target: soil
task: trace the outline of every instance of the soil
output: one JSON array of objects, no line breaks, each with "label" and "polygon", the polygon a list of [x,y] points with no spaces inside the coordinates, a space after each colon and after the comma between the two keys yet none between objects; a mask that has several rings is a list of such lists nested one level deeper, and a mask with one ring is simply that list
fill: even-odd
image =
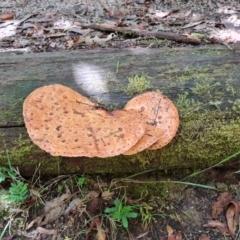
[{"label": "soil", "polygon": [[[3,239],[98,239],[103,240],[107,239],[180,240],[205,240],[238,239],[239,230],[234,228],[238,223],[238,202],[240,198],[239,185],[239,176],[233,171],[219,168],[207,170],[205,174],[200,174],[195,178],[190,178],[183,180],[193,184],[183,184],[179,181],[191,173],[174,173],[167,175],[163,173],[155,173],[143,174],[141,178],[135,178],[127,183],[123,180],[112,186],[113,176],[84,176],[88,182],[83,185],[76,183],[81,176],[63,176],[49,180],[36,177],[21,180],[27,182],[30,189],[30,197],[21,205],[11,204],[3,205],[4,201],[0,201],[0,231],[5,233]],[[120,49],[132,47],[139,48],[186,47],[190,44],[188,40],[192,39],[194,44],[203,45],[221,43],[232,51],[239,40],[239,1],[209,0],[198,1],[170,0],[157,0],[153,1],[139,0],[98,1],[86,0],[81,1],[71,0],[44,0],[40,1],[26,0],[3,0],[0,4],[1,11],[0,18],[0,51],[5,52],[28,52],[59,51],[89,49],[115,48]],[[138,212],[138,217],[129,220],[129,227],[124,229],[119,222],[111,221],[103,211],[108,207],[113,207],[115,198],[123,200],[126,205],[135,207],[134,211]],[[58,199],[65,194],[71,194],[63,201],[65,205],[58,217],[51,220],[45,220],[50,215],[49,210],[43,214],[43,209],[47,201]],[[106,235],[102,236],[94,219],[100,220],[102,228]],[[9,190],[11,179],[2,183],[3,189]],[[73,199],[85,199],[82,203],[75,203]],[[149,179],[153,179],[155,184],[145,183]],[[86,195],[93,194],[91,198],[86,200]],[[102,194],[107,192],[111,194],[107,197]],[[164,38],[156,32],[166,34]],[[172,33],[176,41],[172,41]],[[171,183],[174,179],[178,183]],[[35,221],[40,216],[41,220]],[[34,224],[29,226],[32,220]]]}]

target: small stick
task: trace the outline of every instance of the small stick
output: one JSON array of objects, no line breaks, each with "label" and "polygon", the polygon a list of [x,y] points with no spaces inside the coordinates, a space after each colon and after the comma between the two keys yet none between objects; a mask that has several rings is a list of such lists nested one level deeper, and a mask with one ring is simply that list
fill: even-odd
[{"label": "small stick", "polygon": [[143,30],[144,31],[139,30],[135,30],[124,27],[117,27],[111,26],[104,24],[86,24],[80,23],[80,26],[86,28],[90,28],[96,30],[111,32],[117,32],[125,34],[127,34],[139,37],[153,37],[159,39],[163,39],[172,40],[178,42],[182,42],[194,44],[200,44],[201,42],[201,40],[199,38],[191,36],[180,35],[178,34],[160,31],[156,32],[154,32]]}]

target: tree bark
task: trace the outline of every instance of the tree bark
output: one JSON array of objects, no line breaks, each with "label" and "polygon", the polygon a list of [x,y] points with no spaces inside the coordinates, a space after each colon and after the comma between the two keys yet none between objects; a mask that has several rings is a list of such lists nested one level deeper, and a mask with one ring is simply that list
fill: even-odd
[{"label": "tree bark", "polygon": [[[210,47],[212,49],[199,47],[177,49],[143,49],[109,50],[63,52],[28,54],[14,54],[0,53],[0,135],[2,139],[0,143],[0,166],[7,166],[10,162],[12,166],[17,166],[24,175],[31,175],[37,168],[41,173],[50,175],[76,173],[128,173],[141,171],[149,169],[162,169],[203,168],[211,166],[226,157],[240,150],[240,86],[239,82],[240,70],[239,65],[240,53],[238,49],[232,51],[222,46]],[[141,87],[129,88],[129,78],[137,76],[146,75],[151,85],[147,90],[153,90],[158,89],[170,98],[177,106],[180,116],[180,127],[177,135],[171,143],[162,149],[154,151],[146,151],[130,156],[121,156],[103,159],[81,157],[73,158],[53,157],[41,150],[31,142],[25,129],[22,114],[22,105],[25,98],[35,89],[41,86],[58,83],[65,85],[103,104],[108,108],[116,107],[121,109],[131,97],[137,94]]]}]

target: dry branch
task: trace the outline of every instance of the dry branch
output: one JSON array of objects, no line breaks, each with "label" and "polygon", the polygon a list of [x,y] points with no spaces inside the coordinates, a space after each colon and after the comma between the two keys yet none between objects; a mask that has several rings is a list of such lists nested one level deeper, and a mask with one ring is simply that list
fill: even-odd
[{"label": "dry branch", "polygon": [[84,24],[80,23],[81,27],[94,29],[95,30],[111,32],[116,32],[120,33],[127,34],[138,37],[153,37],[159,39],[165,39],[174,41],[178,42],[182,42],[186,43],[195,44],[197,45],[201,43],[201,41],[199,38],[190,36],[188,35],[181,35],[173,33],[164,32],[160,31],[156,32],[135,30],[123,27],[117,27],[111,26],[104,24]]}]

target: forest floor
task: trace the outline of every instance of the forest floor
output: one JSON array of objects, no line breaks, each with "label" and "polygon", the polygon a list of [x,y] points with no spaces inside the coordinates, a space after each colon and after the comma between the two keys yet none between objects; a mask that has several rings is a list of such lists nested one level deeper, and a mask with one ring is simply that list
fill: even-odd
[{"label": "forest floor", "polygon": [[[116,179],[112,176],[72,176],[60,176],[50,179],[35,175],[30,179],[25,179],[20,176],[16,169],[0,169],[1,194],[0,199],[0,239],[6,240],[29,239],[74,239],[123,240],[127,239],[158,240],[221,240],[239,239],[240,231],[238,227],[240,193],[238,171],[225,168],[213,168],[192,178],[184,179],[192,173],[174,172],[170,173],[144,172],[136,176],[126,176]],[[188,0],[114,0],[41,0],[2,0],[0,4],[0,52],[23,53],[64,51],[113,48],[119,50],[127,48],[170,48],[187,47],[191,45],[204,45],[223,44],[232,52],[240,39],[240,2],[232,0]],[[12,197],[13,202],[3,201],[4,196]],[[19,190],[15,196],[10,190]],[[17,179],[17,186],[11,185]],[[151,178],[152,184],[146,183]]]},{"label": "forest floor", "polygon": [[182,0],[119,0],[115,1],[109,0],[98,0],[94,1],[90,0],[44,0],[40,1],[24,0],[3,0],[0,4],[0,45],[1,51],[17,51],[36,52],[66,50],[108,48],[120,49],[132,47],[150,48],[171,47],[183,47],[189,44],[200,45],[213,44],[217,43],[226,45],[229,49],[234,49],[234,44],[238,43],[240,39],[238,31],[240,27],[239,10],[239,1],[215,0],[192,1]]}]

